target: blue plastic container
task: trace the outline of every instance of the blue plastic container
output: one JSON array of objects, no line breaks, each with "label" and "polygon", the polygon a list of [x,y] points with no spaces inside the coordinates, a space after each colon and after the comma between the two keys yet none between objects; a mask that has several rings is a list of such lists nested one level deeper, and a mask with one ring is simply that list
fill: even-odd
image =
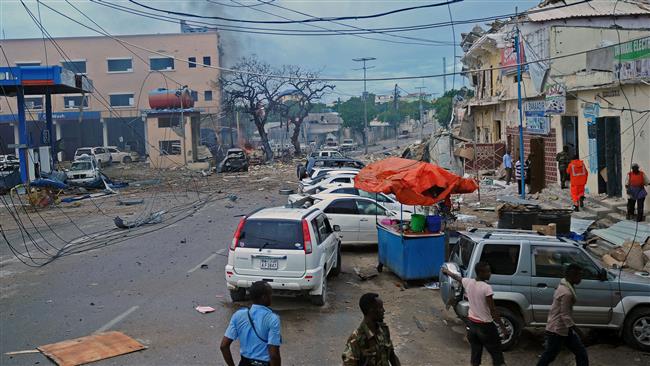
[{"label": "blue plastic container", "polygon": [[377,224],[378,236],[378,250],[379,264],[387,267],[394,273],[403,280],[412,280],[438,278],[440,268],[445,261],[445,234],[438,234],[405,236]]},{"label": "blue plastic container", "polygon": [[442,221],[442,217],[438,215],[430,215],[426,217],[426,223],[427,229],[429,232],[436,233],[441,231]]}]

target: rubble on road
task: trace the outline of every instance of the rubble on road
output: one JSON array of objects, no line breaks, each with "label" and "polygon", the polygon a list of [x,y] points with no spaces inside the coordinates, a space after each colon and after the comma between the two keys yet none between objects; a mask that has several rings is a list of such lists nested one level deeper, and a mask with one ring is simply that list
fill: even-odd
[{"label": "rubble on road", "polygon": [[105,359],[141,350],[148,348],[139,342],[121,332],[113,331],[108,332],[99,333],[84,337],[64,341],[47,345],[39,346],[38,350],[59,365],[80,365]]}]

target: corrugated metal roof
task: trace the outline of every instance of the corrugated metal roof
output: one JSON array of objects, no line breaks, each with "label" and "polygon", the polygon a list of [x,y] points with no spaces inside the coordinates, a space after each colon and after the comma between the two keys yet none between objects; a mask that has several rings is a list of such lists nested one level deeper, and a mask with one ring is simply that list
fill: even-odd
[{"label": "corrugated metal roof", "polygon": [[530,10],[546,9],[552,9],[529,14],[528,19],[534,22],[540,22],[561,19],[585,17],[614,16],[613,15],[621,16],[630,15],[646,15],[650,16],[650,3],[646,1],[636,1],[630,0],[626,1],[602,0],[594,0],[589,2],[563,7],[564,3],[559,3],[541,8],[536,7]]},{"label": "corrugated metal roof", "polygon": [[636,228],[637,223],[630,221],[621,221],[606,229],[591,230],[593,234],[617,246],[621,246],[626,240],[632,240],[635,236],[635,230],[636,232],[636,239],[635,241],[643,244],[650,236],[650,224],[638,223],[638,231]]}]

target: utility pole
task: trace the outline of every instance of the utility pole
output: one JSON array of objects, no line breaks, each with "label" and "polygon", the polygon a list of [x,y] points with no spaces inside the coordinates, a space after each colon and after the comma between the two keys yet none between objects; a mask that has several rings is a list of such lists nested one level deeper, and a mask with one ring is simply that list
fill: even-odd
[{"label": "utility pole", "polygon": [[522,76],[521,71],[520,48],[519,39],[519,31],[518,27],[515,27],[515,32],[514,43],[515,53],[517,65],[517,77],[518,99],[519,121],[519,146],[521,186],[521,198],[525,200],[525,184],[524,151],[523,128],[523,111],[522,107],[521,86],[521,80]]},{"label": "utility pole", "polygon": [[375,60],[377,59],[373,57],[364,57],[360,58],[356,58],[352,60],[358,62],[363,62],[363,68],[355,70],[363,70],[363,74],[364,90],[363,94],[364,116],[364,138],[365,154],[368,154],[368,137],[369,131],[367,113],[367,105],[366,101],[367,97],[366,73],[367,69],[375,68],[373,67],[367,67],[365,62]]},{"label": "utility pole", "polygon": [[423,94],[422,90],[427,88],[423,86],[420,87],[416,87],[417,90],[418,88],[419,94],[419,113],[420,133],[420,140],[424,139],[423,138],[423,126],[424,124],[423,113],[422,98]]},{"label": "utility pole", "polygon": [[[398,88],[398,84],[395,84],[394,89],[394,99],[393,103],[397,118],[399,118],[399,99]],[[395,132],[396,146],[398,146],[398,132],[399,126],[401,122],[401,119],[398,119],[395,123]]]},{"label": "utility pole", "polygon": [[445,92],[446,94],[447,89],[446,70],[446,57],[444,57],[442,58],[443,62],[443,97]]}]

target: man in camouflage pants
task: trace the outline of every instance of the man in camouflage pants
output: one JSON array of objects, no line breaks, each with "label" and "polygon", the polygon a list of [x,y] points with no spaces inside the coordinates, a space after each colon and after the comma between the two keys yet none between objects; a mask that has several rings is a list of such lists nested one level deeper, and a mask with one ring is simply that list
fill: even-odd
[{"label": "man in camouflage pants", "polygon": [[364,316],[362,323],[352,334],[349,338],[342,356],[344,366],[400,366],[401,364],[395,353],[387,325],[383,323],[384,317],[384,312],[383,303],[378,294],[374,293],[366,293],[360,297],[359,305]]}]

